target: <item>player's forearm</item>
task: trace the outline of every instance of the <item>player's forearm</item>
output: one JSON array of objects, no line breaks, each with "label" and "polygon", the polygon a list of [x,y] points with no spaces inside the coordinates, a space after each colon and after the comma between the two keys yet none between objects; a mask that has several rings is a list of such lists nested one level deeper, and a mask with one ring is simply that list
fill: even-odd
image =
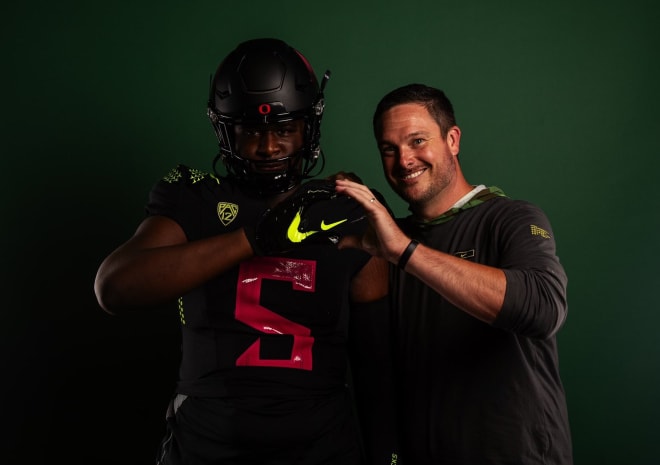
[{"label": "player's forearm", "polygon": [[95,290],[99,303],[103,309],[113,314],[150,307],[171,301],[199,286],[242,261],[252,256],[252,250],[242,230],[197,241],[174,245],[142,249],[133,249],[129,246],[110,255],[100,267],[96,277]]},{"label": "player's forearm", "polygon": [[454,305],[473,316],[489,324],[494,321],[502,307],[506,290],[506,278],[503,271],[499,269],[475,263],[419,245],[411,256],[406,266],[406,271],[415,276],[437,292]]}]

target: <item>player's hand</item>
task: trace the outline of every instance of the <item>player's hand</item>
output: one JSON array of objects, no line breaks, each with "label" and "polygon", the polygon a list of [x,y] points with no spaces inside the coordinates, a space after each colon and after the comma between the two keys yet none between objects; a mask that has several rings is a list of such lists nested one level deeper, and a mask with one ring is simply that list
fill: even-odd
[{"label": "player's hand", "polygon": [[346,196],[336,193],[335,182],[328,180],[312,180],[302,185],[289,197],[265,212],[257,224],[251,242],[256,255],[270,255],[286,252],[303,245],[316,244],[336,245],[345,234],[355,234],[362,231],[366,225],[364,210],[358,202]]}]

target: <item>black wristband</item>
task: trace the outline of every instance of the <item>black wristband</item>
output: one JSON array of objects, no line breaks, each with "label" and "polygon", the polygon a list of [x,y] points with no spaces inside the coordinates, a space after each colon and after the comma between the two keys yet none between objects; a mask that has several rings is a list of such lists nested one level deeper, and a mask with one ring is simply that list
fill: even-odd
[{"label": "black wristband", "polygon": [[419,244],[418,240],[412,239],[400,257],[398,262],[398,266],[400,269],[404,269],[412,254],[416,248]]}]

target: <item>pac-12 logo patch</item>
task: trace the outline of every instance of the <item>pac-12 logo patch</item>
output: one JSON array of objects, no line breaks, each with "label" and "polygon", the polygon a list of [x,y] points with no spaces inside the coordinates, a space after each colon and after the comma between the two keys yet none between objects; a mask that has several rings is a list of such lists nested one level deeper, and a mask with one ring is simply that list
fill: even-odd
[{"label": "pac-12 logo patch", "polygon": [[238,212],[238,205],[231,203],[222,202],[218,202],[217,207],[217,213],[221,223],[225,226],[229,225],[236,217]]}]

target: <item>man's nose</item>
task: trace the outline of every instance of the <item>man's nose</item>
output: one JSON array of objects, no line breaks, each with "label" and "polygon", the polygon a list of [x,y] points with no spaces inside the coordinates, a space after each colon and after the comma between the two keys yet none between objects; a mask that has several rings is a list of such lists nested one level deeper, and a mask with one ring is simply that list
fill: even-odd
[{"label": "man's nose", "polygon": [[405,168],[413,164],[414,154],[414,150],[406,146],[401,146],[398,151],[398,162],[400,166]]},{"label": "man's nose", "polygon": [[260,136],[259,141],[258,150],[258,154],[267,157],[271,157],[277,154],[279,150],[279,144],[278,146],[277,136],[271,131],[263,131]]}]

